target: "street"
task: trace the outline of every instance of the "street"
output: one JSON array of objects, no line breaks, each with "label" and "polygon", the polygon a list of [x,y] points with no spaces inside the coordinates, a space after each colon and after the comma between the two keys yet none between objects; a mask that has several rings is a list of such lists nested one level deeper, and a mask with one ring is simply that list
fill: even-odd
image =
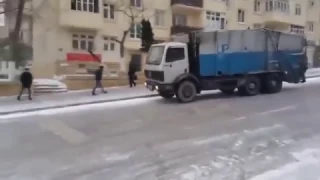
[{"label": "street", "polygon": [[[270,95],[261,95],[253,97],[226,96],[219,93],[201,95],[196,102],[188,104],[177,104],[174,100],[166,101],[158,97],[146,98],[50,110],[31,112],[0,116],[0,179],[13,180],[165,180],[256,180],[264,179],[273,180],[287,179],[292,180],[319,180],[320,174],[320,113],[319,109],[320,101],[320,78],[309,79],[306,84],[296,85],[286,85],[281,93]],[[269,171],[293,163],[297,163],[305,168],[302,173],[292,169],[287,175],[274,173],[271,178]],[[303,164],[304,157],[308,157],[310,161],[307,165]],[[318,156],[318,160],[310,160],[313,156]]]}]

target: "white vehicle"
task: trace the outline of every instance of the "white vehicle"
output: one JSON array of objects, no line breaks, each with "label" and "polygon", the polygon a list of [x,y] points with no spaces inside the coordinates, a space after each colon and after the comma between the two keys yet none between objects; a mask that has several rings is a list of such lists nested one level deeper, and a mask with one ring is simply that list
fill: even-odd
[{"label": "white vehicle", "polygon": [[179,101],[185,103],[193,101],[198,93],[204,90],[211,90],[218,89],[227,94],[232,94],[237,88],[240,95],[254,96],[261,92],[266,93],[276,93],[281,91],[283,81],[291,83],[299,83],[301,75],[301,61],[305,60],[305,54],[303,52],[305,37],[266,30],[233,30],[235,31],[205,32],[194,32],[189,34],[185,34],[177,37],[181,42],[169,42],[152,45],[149,51],[145,67],[145,75],[147,79],[144,85],[151,91],[158,91],[159,95],[167,99],[176,96]]}]

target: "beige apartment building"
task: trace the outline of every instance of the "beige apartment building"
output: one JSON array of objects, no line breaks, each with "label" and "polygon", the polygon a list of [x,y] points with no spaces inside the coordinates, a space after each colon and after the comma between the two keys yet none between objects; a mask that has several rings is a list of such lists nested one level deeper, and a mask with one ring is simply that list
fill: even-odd
[{"label": "beige apartment building", "polygon": [[[93,47],[95,54],[102,59],[102,63],[106,64],[109,74],[115,74],[126,71],[128,62],[132,60],[143,69],[144,55],[140,52],[139,23],[142,17],[148,18],[152,23],[155,40],[169,41],[171,35],[199,29],[209,30],[222,29],[243,29],[264,27],[287,32],[306,35],[311,44],[318,44],[320,32],[320,0],[311,0],[33,0],[34,17],[33,36],[33,47],[34,51],[33,70],[37,77],[51,77],[57,74],[87,74],[89,69],[99,64],[96,59],[92,58],[86,50]],[[125,31],[129,29],[130,21],[130,13],[133,13],[136,25],[128,32],[124,45],[124,57],[120,56],[120,44],[113,39],[121,40]]]}]

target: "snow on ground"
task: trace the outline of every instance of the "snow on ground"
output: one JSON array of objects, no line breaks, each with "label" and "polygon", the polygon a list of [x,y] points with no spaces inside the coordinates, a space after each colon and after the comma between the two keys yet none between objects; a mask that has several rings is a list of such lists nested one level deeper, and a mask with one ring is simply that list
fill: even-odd
[{"label": "snow on ground", "polygon": [[0,118],[0,123],[12,122],[13,121],[9,119],[12,119],[31,116],[44,116],[58,114],[70,113],[88,111],[95,109],[93,110],[99,110],[107,108],[112,109],[110,108],[128,107],[146,103],[152,101],[156,99],[159,99],[159,97],[154,97],[156,98],[144,98],[128,100],[109,102],[104,103],[90,104],[77,106],[60,108],[43,110],[38,111],[28,112],[17,113],[6,115],[1,115]]},{"label": "snow on ground", "polygon": [[53,86],[66,87],[66,84],[63,83],[57,80],[51,79],[35,79],[34,81],[34,85],[49,86]]},{"label": "snow on ground", "polygon": [[319,180],[320,178],[320,149],[306,149],[300,152],[291,153],[294,158],[295,156],[296,162],[290,163],[278,169],[272,170],[259,175],[250,179],[251,180],[305,180]]}]

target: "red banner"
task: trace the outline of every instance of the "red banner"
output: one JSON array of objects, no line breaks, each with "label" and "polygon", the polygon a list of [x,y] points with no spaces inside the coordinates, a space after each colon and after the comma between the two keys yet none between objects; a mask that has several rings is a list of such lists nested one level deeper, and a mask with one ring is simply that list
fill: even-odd
[{"label": "red banner", "polygon": [[80,53],[67,53],[66,56],[67,61],[72,61],[89,62],[101,62],[102,55],[100,54],[95,54],[98,58],[98,59],[94,57],[90,54]]}]

